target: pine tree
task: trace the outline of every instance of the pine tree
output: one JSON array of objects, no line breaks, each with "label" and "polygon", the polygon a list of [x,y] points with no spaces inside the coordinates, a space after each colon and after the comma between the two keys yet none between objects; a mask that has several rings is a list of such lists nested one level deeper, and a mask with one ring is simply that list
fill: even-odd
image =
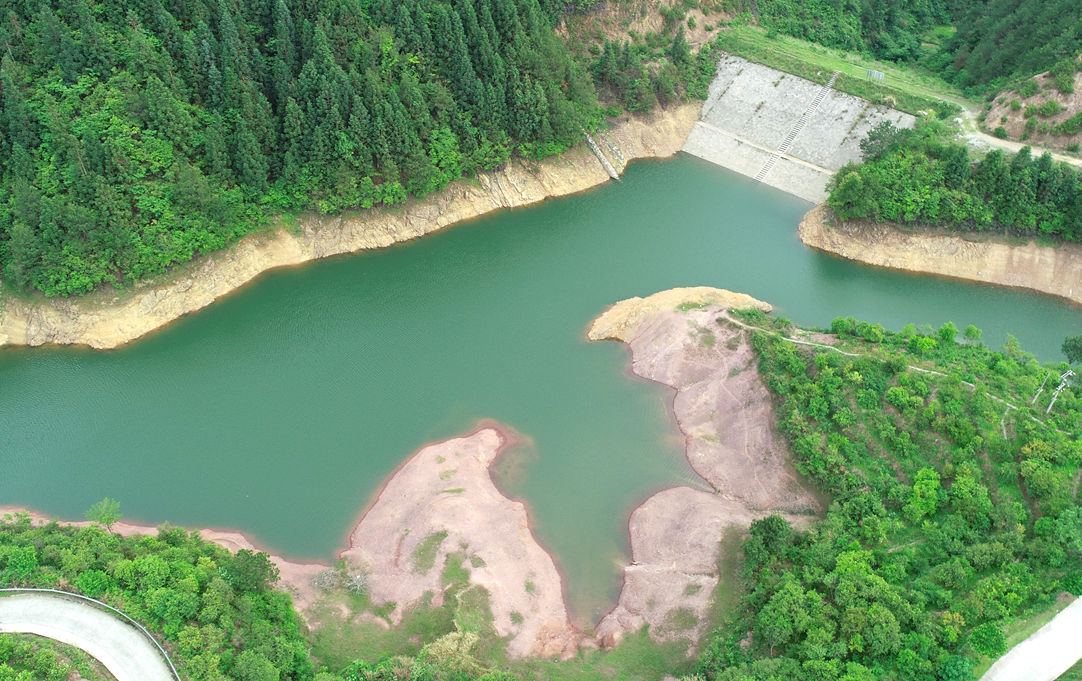
[{"label": "pine tree", "polygon": [[237,116],[235,120],[235,129],[233,143],[232,165],[236,172],[239,181],[250,189],[260,194],[265,193],[268,187],[268,164],[259,143],[251,133],[246,122],[243,117]]}]

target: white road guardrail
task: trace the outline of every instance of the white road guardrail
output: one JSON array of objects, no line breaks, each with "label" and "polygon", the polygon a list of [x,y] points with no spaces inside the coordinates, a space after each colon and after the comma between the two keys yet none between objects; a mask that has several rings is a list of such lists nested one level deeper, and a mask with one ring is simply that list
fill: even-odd
[{"label": "white road guardrail", "polygon": [[181,681],[181,678],[169,655],[156,638],[140,623],[120,610],[99,600],[79,594],[60,590],[44,588],[0,588],[0,597],[7,593],[47,593],[88,602],[106,609],[118,615],[129,623],[136,627],[153,643],[167,663],[177,681]]}]

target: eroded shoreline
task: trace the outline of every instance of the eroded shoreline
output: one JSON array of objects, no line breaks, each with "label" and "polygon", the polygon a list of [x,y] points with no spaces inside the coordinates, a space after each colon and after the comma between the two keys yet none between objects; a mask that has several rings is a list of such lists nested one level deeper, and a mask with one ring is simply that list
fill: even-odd
[{"label": "eroded shoreline", "polygon": [[[610,178],[599,160],[584,143],[558,157],[535,163],[513,160],[503,170],[479,175],[475,181],[456,181],[439,194],[395,208],[371,209],[338,216],[304,216],[295,229],[252,234],[226,249],[201,257],[167,274],[136,285],[134,289],[117,295],[102,291],[79,298],[5,297],[0,308],[0,345],[84,344],[99,349],[114,348],[149,333],[236,290],[269,269],[299,264],[332,255],[390,246],[496,210],[521,207],[547,199],[577,193],[608,182]],[[623,119],[601,137],[601,151],[620,173],[633,159],[669,157],[680,150],[698,117],[700,104],[689,103],[640,118]]]},{"label": "eroded shoreline", "polygon": [[[593,639],[574,626],[568,614],[563,578],[553,559],[532,534],[526,505],[502,494],[491,476],[491,465],[519,435],[497,423],[483,422],[470,434],[427,445],[408,457],[376,492],[351,531],[336,567],[321,563],[297,563],[272,555],[280,571],[282,587],[293,594],[298,612],[309,618],[348,578],[362,574],[373,605],[394,604],[385,622],[364,612],[361,620],[395,626],[417,603],[439,606],[444,596],[443,574],[448,564],[468,574],[467,583],[487,592],[495,629],[513,657],[571,657],[579,648],[615,645],[647,624],[656,641],[687,639],[690,653],[706,630],[711,598],[723,580],[718,571],[722,534],[730,528],[745,529],[753,520],[778,511],[800,526],[819,506],[794,474],[786,443],[774,434],[772,405],[742,328],[726,322],[725,311],[753,307],[769,312],[771,306],[746,295],[705,287],[670,290],[617,303],[593,321],[588,338],[623,340],[632,350],[632,373],[674,388],[673,414],[685,441],[685,456],[713,492],[681,486],[660,490],[633,509],[628,517],[631,553],[617,605],[599,621]],[[240,532],[203,529],[200,536],[233,551],[260,548]],[[157,533],[154,527],[117,522],[113,530],[125,536]],[[35,522],[49,522],[47,516],[31,513]],[[332,587],[323,576],[335,572]]]},{"label": "eroded shoreline", "polygon": [[[508,652],[515,659],[534,655],[569,657],[578,649],[582,634],[570,623],[563,591],[563,579],[550,556],[532,536],[525,505],[501,494],[490,476],[490,466],[514,439],[504,427],[485,421],[471,434],[427,445],[409,456],[376,493],[375,498],[349,533],[347,547],[335,556],[347,573],[364,574],[368,593],[374,605],[394,604],[388,620],[396,626],[413,607],[430,599],[430,605],[439,607],[444,595],[442,576],[448,561],[460,561],[459,569],[467,571],[469,584],[487,590],[496,633],[509,641]],[[272,554],[270,558],[280,571],[280,586],[292,594],[296,610],[307,617],[338,587],[316,577],[339,568],[324,563],[296,563]],[[202,538],[234,552],[242,549],[261,550],[248,537],[237,531],[199,529]],[[122,536],[157,535],[157,527],[118,522],[111,529]],[[0,514],[27,512],[35,523],[52,522],[46,515],[18,508],[0,507]],[[57,522],[81,528],[90,521]]]},{"label": "eroded shoreline", "polygon": [[713,493],[681,486],[661,490],[634,509],[629,519],[632,561],[625,567],[618,605],[599,622],[595,632],[601,646],[610,647],[649,624],[649,636],[658,641],[687,640],[691,654],[708,628],[711,601],[717,589],[726,587],[718,566],[722,558],[722,537],[728,529],[746,530],[752,521],[776,512],[800,527],[821,507],[794,470],[786,441],[775,433],[772,400],[758,373],[756,358],[747,340],[747,331],[727,320],[727,310],[754,308],[769,312],[773,307],[746,295],[707,287],[674,289],[617,303],[594,321],[587,335],[592,340],[619,340],[630,346],[632,373],[675,389],[672,409],[685,440],[685,456],[696,473],[711,486]]},{"label": "eroded shoreline", "polygon": [[1038,245],[1032,241],[1023,245],[1014,245],[993,240],[970,240],[961,234],[903,232],[892,224],[836,220],[825,203],[805,214],[799,226],[799,237],[806,246],[862,263],[923,274],[932,274],[979,282],[1027,289],[1067,299],[1076,304],[1082,304],[1082,245],[1068,243],[1055,247]]}]

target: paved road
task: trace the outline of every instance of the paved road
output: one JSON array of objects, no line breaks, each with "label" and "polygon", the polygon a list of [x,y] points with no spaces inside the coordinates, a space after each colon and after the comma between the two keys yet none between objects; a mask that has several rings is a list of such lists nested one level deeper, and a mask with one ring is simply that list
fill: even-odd
[{"label": "paved road", "polygon": [[175,681],[172,671],[157,648],[141,631],[112,614],[91,604],[57,595],[38,593],[19,593],[0,596],[0,632],[30,633],[50,638],[78,647],[101,662],[118,681]]},{"label": "paved road", "polygon": [[981,681],[1052,681],[1057,678],[1082,658],[1082,599],[1077,599],[1057,615],[1054,619],[1002,657],[982,676]]}]

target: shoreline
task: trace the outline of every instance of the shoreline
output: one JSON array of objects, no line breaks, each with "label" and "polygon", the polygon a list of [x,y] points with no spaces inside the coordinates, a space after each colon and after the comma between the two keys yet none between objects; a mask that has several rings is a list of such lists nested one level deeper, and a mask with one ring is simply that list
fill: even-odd
[{"label": "shoreline", "polygon": [[754,519],[778,512],[798,526],[807,521],[806,512],[820,513],[820,505],[792,470],[788,447],[773,434],[771,402],[756,370],[744,371],[755,362],[744,332],[713,323],[727,308],[772,310],[772,306],[747,295],[708,287],[669,289],[644,298],[625,299],[609,307],[591,323],[586,335],[590,341],[619,340],[629,349],[627,371],[635,377],[671,388],[674,394],[668,404],[687,464],[699,485],[662,485],[632,508],[626,519],[632,559],[622,567],[621,585],[616,606],[601,618],[594,630],[596,644],[608,650],[648,625],[651,639],[660,642],[684,640],[693,655],[709,627],[710,600],[717,589],[727,585],[715,568],[721,555],[720,539],[729,528],[747,528]]},{"label": "shoreline", "polygon": [[[354,211],[335,216],[300,215],[293,229],[283,227],[254,233],[223,249],[200,257],[123,291],[100,290],[78,298],[46,298],[42,295],[7,296],[0,300],[0,346],[60,344],[86,345],[99,350],[119,347],[166,325],[180,317],[203,308],[273,268],[296,265],[334,255],[390,246],[502,209],[512,209],[584,191],[611,181],[599,158],[583,143],[557,157],[534,163],[515,158],[501,170],[478,175],[475,179],[455,181],[441,192],[421,200],[411,200],[400,206]],[[639,118],[625,115],[599,138],[600,151],[621,174],[632,159],[669,157],[680,151],[699,116],[701,102],[689,102]]]},{"label": "shoreline", "polygon": [[799,226],[799,238],[806,246],[861,263],[921,274],[930,274],[977,282],[1030,290],[1066,299],[1072,303],[1082,305],[1082,244],[1065,243],[1059,246],[1042,246],[1031,240],[1023,245],[1006,243],[993,237],[971,241],[964,233],[907,232],[890,223],[874,223],[862,221],[838,221],[824,202],[804,215]]},{"label": "shoreline", "polygon": [[[492,594],[491,610],[509,620],[510,611],[502,601],[508,600],[509,585],[501,583],[506,574],[527,569],[539,586],[548,587],[548,597],[528,591],[526,599],[539,602],[540,610],[533,613],[523,609],[530,635],[517,642],[523,624],[500,634],[515,639],[514,657],[553,656],[565,658],[591,641],[571,619],[566,574],[558,567],[554,555],[534,534],[529,506],[522,500],[514,499],[498,487],[491,471],[496,461],[517,445],[530,442],[530,438],[509,427],[486,417],[466,433],[423,445],[409,454],[369,496],[331,561],[295,562],[281,556],[240,531],[183,527],[235,554],[240,549],[266,552],[281,574],[277,587],[292,596],[295,610],[311,629],[311,617],[319,612],[314,608],[334,594],[314,586],[313,578],[343,561],[364,569],[370,580],[370,589],[392,592],[431,580],[434,573],[438,581],[441,571],[402,570],[400,551],[411,530],[422,530],[425,522],[460,536],[462,528],[454,528],[455,510],[451,510],[452,525],[441,523],[437,508],[447,497],[428,505],[400,538],[393,557],[378,549],[372,550],[372,537],[387,529],[387,515],[400,522],[399,513],[416,498],[417,484],[408,485],[413,491],[408,498],[396,498],[394,492],[406,480],[416,483],[429,472],[418,458],[429,451],[457,450],[474,440],[495,440],[488,463],[476,476],[481,486],[490,485],[496,495],[464,499],[469,507],[479,507],[487,520],[469,527],[476,531],[470,549],[475,552],[487,527],[502,520],[507,527],[507,513],[520,509],[523,519],[517,524],[518,540],[507,531],[488,543],[490,566],[482,560],[478,584]],[[0,506],[0,516],[26,512],[35,526],[51,523],[80,528],[95,524],[88,520],[63,520],[26,507]],[[160,526],[174,526],[167,521],[155,526],[121,520],[113,524],[111,532],[126,537],[137,535],[157,536]],[[415,598],[383,599],[400,605],[393,611],[399,618],[430,591],[440,601],[443,592],[423,586]],[[509,547],[511,555],[526,549],[526,558],[508,563]],[[451,551],[436,548],[436,562],[440,564]],[[445,472],[438,476],[437,486],[451,484]],[[547,557],[552,569],[547,573],[542,564]],[[466,487],[477,489],[467,474]],[[394,542],[375,542],[382,548]],[[372,569],[383,562],[382,569]]]}]

